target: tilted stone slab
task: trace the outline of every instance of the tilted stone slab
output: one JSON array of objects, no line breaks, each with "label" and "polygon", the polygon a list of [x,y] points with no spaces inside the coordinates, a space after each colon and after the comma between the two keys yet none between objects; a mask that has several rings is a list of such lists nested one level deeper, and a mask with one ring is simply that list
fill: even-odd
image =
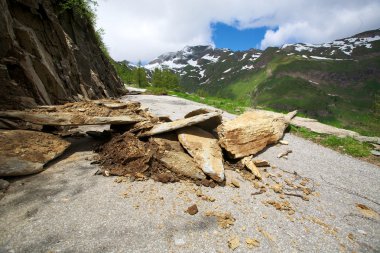
[{"label": "tilted stone slab", "polygon": [[202,114],[187,118],[178,120],[171,122],[167,122],[155,125],[153,128],[139,135],[141,137],[146,136],[150,136],[175,130],[189,126],[190,126],[203,122],[210,120],[219,120],[220,116],[220,113],[216,112],[209,112],[211,113]]},{"label": "tilted stone slab", "polygon": [[179,140],[182,145],[194,159],[194,160],[202,170],[205,174],[209,175],[212,179],[218,182],[222,182],[224,179],[224,171],[222,151],[218,144],[218,140],[210,133],[198,127],[190,126],[191,127],[182,128],[177,131]]},{"label": "tilted stone slab", "polygon": [[138,115],[128,115],[107,117],[91,116],[82,115],[77,113],[69,113],[65,112],[59,113],[54,112],[50,113],[37,113],[22,111],[0,111],[0,117],[9,118],[14,118],[18,119],[35,124],[40,125],[65,126],[88,125],[95,125],[114,124],[112,125],[129,124],[139,122],[146,119]]},{"label": "tilted stone slab", "polygon": [[178,174],[179,174],[195,179],[201,180],[206,178],[205,174],[202,171],[197,165],[191,157],[187,154],[183,152],[175,151],[165,151],[161,156],[159,159],[168,169]]}]

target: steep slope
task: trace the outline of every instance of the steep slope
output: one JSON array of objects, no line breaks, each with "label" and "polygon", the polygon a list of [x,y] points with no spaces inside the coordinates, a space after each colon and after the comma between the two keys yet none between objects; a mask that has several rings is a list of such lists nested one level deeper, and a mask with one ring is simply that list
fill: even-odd
[{"label": "steep slope", "polygon": [[297,109],[306,116],[313,117],[327,123],[355,130],[365,134],[380,135],[380,43],[380,30],[374,30],[358,34],[349,38],[341,39],[322,44],[289,44],[279,48],[273,47],[262,51],[253,49],[245,51],[234,52],[227,49],[218,49],[206,46],[187,47],[180,51],[162,55],[145,66],[147,69],[162,68],[169,68],[181,76],[180,84],[188,92],[202,91],[210,95],[231,98],[244,103],[248,106],[252,105],[280,111],[285,111]]},{"label": "steep slope", "polygon": [[0,104],[2,109],[9,109],[31,107],[37,105],[57,104],[84,98],[98,98],[116,96],[122,94],[123,85],[112,66],[99,47],[99,43],[91,23],[84,17],[70,9],[63,11],[59,5],[64,1],[54,0],[31,0],[27,1],[5,0],[0,0],[0,79],[2,91],[0,95]]}]

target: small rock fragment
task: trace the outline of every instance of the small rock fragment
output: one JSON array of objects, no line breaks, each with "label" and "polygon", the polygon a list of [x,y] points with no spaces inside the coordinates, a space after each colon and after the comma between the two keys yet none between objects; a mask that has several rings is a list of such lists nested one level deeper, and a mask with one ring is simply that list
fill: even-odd
[{"label": "small rock fragment", "polygon": [[252,161],[252,156],[250,156],[243,158],[241,161],[243,165],[251,171],[253,175],[259,179],[262,179],[261,173],[260,172],[256,166],[253,160]]},{"label": "small rock fragment", "polygon": [[278,193],[282,193],[283,188],[282,184],[275,184],[271,186],[271,188],[274,192]]},{"label": "small rock fragment", "polygon": [[248,238],[250,237],[246,238],[246,243],[248,248],[252,249],[254,247],[258,247],[260,246],[260,242],[257,239],[253,238]]},{"label": "small rock fragment", "polygon": [[227,170],[225,171],[226,185],[228,186],[237,187],[235,188],[240,188],[240,182],[238,182],[243,180],[241,180],[241,176],[236,172],[231,170]]},{"label": "small rock fragment", "polygon": [[234,250],[240,246],[240,240],[238,236],[235,236],[231,237],[228,241],[228,245],[230,249]]},{"label": "small rock fragment", "polygon": [[264,160],[257,159],[253,159],[254,164],[258,167],[270,167],[270,163],[268,161]]},{"label": "small rock fragment", "polygon": [[279,143],[283,145],[288,145],[289,143],[289,142],[284,140],[280,140]]},{"label": "small rock fragment", "polygon": [[357,203],[356,206],[359,212],[363,215],[367,217],[376,219],[377,221],[380,217],[380,214],[378,213],[374,210],[367,206],[366,205]]},{"label": "small rock fragment", "polygon": [[289,153],[292,153],[292,150],[289,149],[285,151],[286,152],[280,153],[277,157],[279,158],[287,156]]},{"label": "small rock fragment", "polygon": [[371,154],[375,156],[380,156],[380,151],[375,150],[371,150]]},{"label": "small rock fragment", "polygon": [[230,212],[225,212],[211,211],[207,211],[206,213],[205,211],[205,216],[209,216],[207,217],[213,216],[217,218],[217,220],[219,227],[226,229],[233,225],[235,221],[235,219],[231,214]]},{"label": "small rock fragment", "polygon": [[194,215],[198,213],[198,209],[196,204],[195,204],[191,206],[189,208],[188,206],[187,213],[189,213],[190,215]]}]

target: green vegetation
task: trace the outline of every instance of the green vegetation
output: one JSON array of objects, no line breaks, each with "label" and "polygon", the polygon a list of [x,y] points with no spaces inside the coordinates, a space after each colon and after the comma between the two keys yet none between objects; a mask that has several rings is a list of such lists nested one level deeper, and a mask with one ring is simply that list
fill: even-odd
[{"label": "green vegetation", "polygon": [[248,106],[250,105],[246,103],[224,98],[216,97],[203,97],[199,96],[196,94],[192,94],[175,91],[169,91],[169,93],[167,94],[173,95],[193,101],[209,105],[226,111],[231,113],[238,114],[243,113]]},{"label": "green vegetation", "polygon": [[179,80],[178,76],[171,71],[169,70],[161,70],[157,68],[153,71],[151,83],[153,87],[163,88],[168,90],[172,90],[177,89],[179,88],[178,83],[179,85]]},{"label": "green vegetation", "polygon": [[144,88],[148,86],[147,73],[146,75],[145,67],[144,69],[141,65],[141,62],[139,62],[137,68],[136,67],[133,71],[133,80],[134,82],[137,86],[138,87]]},{"label": "green vegetation", "polygon": [[312,141],[340,152],[343,153],[348,154],[354,157],[367,157],[372,156],[370,152],[371,148],[369,144],[360,142],[350,137],[340,138],[335,136],[329,135],[325,135],[312,132],[305,128],[299,128],[294,126],[290,126],[290,131],[295,134],[306,139],[312,140]]},{"label": "green vegetation", "polygon": [[134,78],[134,74],[132,69],[127,66],[128,63],[126,61],[120,62],[116,62],[113,60],[111,60],[112,65],[114,66],[117,73],[120,78],[125,84],[130,85],[134,84],[135,83]]},{"label": "green vegetation", "polygon": [[95,0],[61,0],[59,4],[60,10],[60,14],[66,11],[72,11],[74,12],[88,22],[89,22],[92,27],[95,27],[96,21],[96,15],[94,9],[95,6],[97,6],[97,1]]},{"label": "green vegetation", "polygon": [[[262,81],[260,84],[256,85],[252,94],[253,104],[278,111],[285,112],[297,109],[303,114],[327,124],[356,131],[364,135],[380,136],[380,118],[378,112],[378,97],[375,95],[380,93],[380,82],[361,73],[366,73],[368,68],[380,68],[380,64],[375,59],[368,59],[361,61],[317,61],[301,59],[298,57],[294,57],[295,59],[287,64],[281,64],[273,71],[271,76]],[[318,79],[316,82],[309,81]],[[362,80],[358,79],[359,76]]]},{"label": "green vegetation", "polygon": [[144,88],[149,88],[150,92],[154,94],[167,94],[168,90],[179,90],[179,78],[176,74],[169,70],[165,70],[155,69],[151,74],[152,76],[149,80],[149,76],[145,68],[142,67],[140,61],[137,67],[130,67],[126,61],[118,62],[111,60],[111,62],[114,66],[119,76],[124,83],[128,85],[133,86]]},{"label": "green vegetation", "polygon": [[88,25],[94,34],[97,45],[98,45],[107,58],[111,60],[110,53],[109,55],[108,49],[103,40],[104,30],[100,28],[96,30],[95,28],[96,24],[96,20],[95,7],[98,5],[96,0],[60,0],[58,5],[59,7],[58,14],[60,15],[67,11],[71,11],[84,20]]}]

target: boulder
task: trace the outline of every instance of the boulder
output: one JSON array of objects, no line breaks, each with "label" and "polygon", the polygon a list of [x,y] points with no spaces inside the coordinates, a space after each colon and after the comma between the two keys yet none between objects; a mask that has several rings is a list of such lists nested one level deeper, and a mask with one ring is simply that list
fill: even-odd
[{"label": "boulder", "polygon": [[209,112],[211,113],[202,114],[183,119],[178,120],[171,122],[167,122],[155,125],[153,128],[148,131],[144,132],[139,135],[140,137],[156,135],[157,134],[168,132],[182,128],[187,126],[191,126],[202,122],[209,121],[217,120],[221,117],[220,113],[214,112]]},{"label": "boulder", "polygon": [[224,179],[224,172],[222,152],[221,148],[219,147],[217,139],[213,135],[206,131],[198,127],[192,126],[190,127],[182,128],[177,131],[179,140],[182,145],[194,159],[195,161],[205,174],[209,175],[213,179],[218,182],[222,182]]},{"label": "boulder", "polygon": [[70,146],[69,142],[63,140],[58,137],[51,134],[41,132],[22,130],[0,130],[0,176],[20,176],[34,174],[43,170],[43,166],[49,161],[59,156]]},{"label": "boulder", "polygon": [[217,128],[220,144],[228,153],[233,158],[240,158],[255,154],[264,149],[268,145],[276,142],[281,139],[287,126],[287,122],[285,116],[281,114],[263,111],[251,111],[243,114],[232,120],[225,122]]}]

